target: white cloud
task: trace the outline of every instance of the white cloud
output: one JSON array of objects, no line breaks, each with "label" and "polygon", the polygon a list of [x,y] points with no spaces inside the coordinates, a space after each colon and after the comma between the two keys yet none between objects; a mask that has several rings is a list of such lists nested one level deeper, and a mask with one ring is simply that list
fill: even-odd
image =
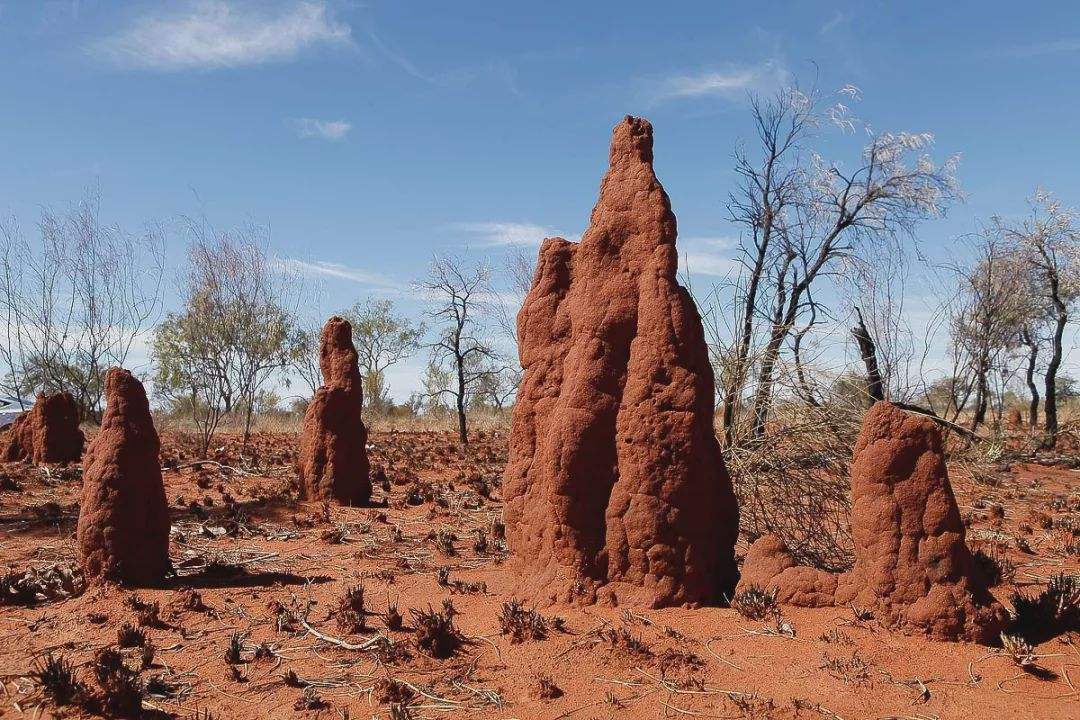
[{"label": "white cloud", "polygon": [[666,78],[657,83],[653,91],[653,97],[655,101],[685,98],[716,96],[729,98],[738,97],[748,91],[764,91],[781,86],[788,80],[789,74],[783,64],[775,60],[768,60],[756,66],[728,66],[722,69],[689,75],[680,75]]},{"label": "white cloud", "polygon": [[169,71],[243,66],[290,59],[309,47],[319,44],[347,44],[351,42],[351,30],[348,25],[335,21],[324,0],[293,0],[269,12],[263,4],[230,0],[189,0],[178,11],[173,4],[158,5],[155,10],[139,17],[127,28],[94,43],[89,48],[92,53],[124,67]]},{"label": "white cloud", "polygon": [[282,269],[309,275],[318,275],[342,279],[384,289],[397,289],[398,285],[387,280],[385,276],[335,263],[323,261],[307,261],[294,258],[276,258],[275,263]]},{"label": "white cloud", "polygon": [[693,275],[706,275],[718,277],[728,277],[737,273],[740,267],[739,262],[734,256],[738,244],[736,238],[724,237],[688,237],[677,240],[681,255],[680,266]]},{"label": "white cloud", "polygon": [[538,224],[515,222],[473,222],[454,224],[454,229],[478,236],[486,246],[539,246],[542,240],[549,237],[560,236],[570,240],[577,240],[578,236],[564,236],[552,228]]},{"label": "white cloud", "polygon": [[351,124],[343,120],[330,121],[311,118],[296,118],[288,121],[300,138],[305,139],[313,138],[333,141],[342,140],[352,128]]}]

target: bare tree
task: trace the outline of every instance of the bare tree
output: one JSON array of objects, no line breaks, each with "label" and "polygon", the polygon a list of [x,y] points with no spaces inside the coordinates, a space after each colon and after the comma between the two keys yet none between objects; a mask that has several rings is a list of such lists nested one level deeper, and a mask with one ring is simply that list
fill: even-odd
[{"label": "bare tree", "polygon": [[1049,192],[1037,190],[1030,202],[1029,216],[1017,225],[1000,218],[995,221],[1003,236],[1014,242],[1021,257],[1030,269],[1030,290],[1033,296],[1039,299],[1041,308],[1052,325],[1050,337],[1050,355],[1044,378],[1044,420],[1047,446],[1053,447],[1056,443],[1058,428],[1056,379],[1064,356],[1063,336],[1070,319],[1070,311],[1080,294],[1080,228],[1076,227],[1074,211],[1064,207]]},{"label": "bare tree", "polygon": [[775,256],[776,239],[785,231],[783,225],[791,207],[797,202],[804,176],[801,160],[801,146],[816,123],[814,98],[788,88],[770,99],[752,98],[751,105],[759,152],[752,155],[740,146],[735,151],[736,172],[739,178],[737,189],[728,198],[729,219],[745,228],[746,234],[742,243],[740,260],[747,274],[746,282],[736,285],[739,320],[738,333],[733,347],[727,352],[722,419],[726,445],[732,443],[737,411],[747,379],[751,349],[756,321],[759,317],[759,293]]},{"label": "bare tree", "polygon": [[68,212],[41,211],[36,242],[25,239],[15,218],[0,227],[0,300],[6,332],[1,353],[8,372],[7,389],[21,400],[35,392],[70,391],[85,418],[100,417],[104,374],[110,366],[125,364],[133,346],[160,309],[160,284],[164,263],[164,232],[153,224],[137,235],[101,222],[100,197],[95,188]]},{"label": "bare tree", "polygon": [[932,139],[928,134],[886,133],[874,136],[863,151],[861,163],[849,172],[816,156],[799,200],[790,208],[778,246],[778,260],[772,264],[771,279],[772,296],[768,308],[769,329],[756,384],[753,436],[763,435],[771,404],[776,364],[786,339],[813,303],[810,292],[818,278],[829,277],[842,270],[845,263],[869,246],[891,241],[902,233],[910,233],[918,220],[944,213],[944,204],[956,194],[953,159],[937,166],[924,152]]},{"label": "bare tree", "polygon": [[430,345],[432,367],[437,371],[448,370],[446,375],[451,381],[442,387],[434,386],[428,389],[429,395],[447,396],[452,400],[457,416],[459,441],[464,446],[468,444],[467,415],[469,400],[478,385],[494,372],[492,363],[498,362],[498,354],[487,337],[480,321],[483,311],[483,295],[490,282],[490,270],[484,263],[467,265],[460,259],[436,256],[433,260],[427,277],[418,283],[420,289],[431,296],[433,305],[429,313],[439,335]]}]

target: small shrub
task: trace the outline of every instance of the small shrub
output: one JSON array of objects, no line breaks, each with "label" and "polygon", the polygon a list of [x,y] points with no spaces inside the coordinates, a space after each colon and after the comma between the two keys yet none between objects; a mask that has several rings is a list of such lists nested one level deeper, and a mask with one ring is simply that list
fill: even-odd
[{"label": "small shrub", "polygon": [[743,617],[750,620],[761,620],[773,615],[777,608],[777,591],[765,591],[755,586],[750,587],[737,593],[730,599],[730,605]]},{"label": "small shrub", "polygon": [[1009,632],[1018,635],[1031,642],[1041,642],[1062,633],[1080,629],[1080,576],[1059,574],[1055,574],[1051,578],[1046,589],[1037,596],[1032,597],[1023,593],[1015,593],[1012,598],[1013,617]]},{"label": "small shrub", "polygon": [[366,616],[364,594],[364,586],[360,584],[349,588],[345,592],[339,599],[337,607],[334,613],[339,627],[347,632],[354,633],[362,632],[366,627]]},{"label": "small shrub", "polygon": [[230,664],[238,664],[242,662],[242,654],[244,650],[246,637],[243,633],[237,632],[233,632],[230,637],[229,641],[224,654],[225,661]]},{"label": "small shrub", "polygon": [[143,630],[128,623],[124,623],[118,630],[117,635],[118,644],[120,648],[141,647],[145,645],[147,640],[146,634]]},{"label": "small shrub", "polygon": [[503,635],[509,635],[512,643],[516,644],[529,640],[543,640],[547,637],[548,622],[541,614],[532,609],[526,609],[517,599],[503,603],[499,617],[500,628]]},{"label": "small shrub", "polygon": [[463,638],[454,625],[453,618],[454,612],[451,604],[450,608],[444,607],[443,611],[434,611],[429,607],[427,611],[410,609],[414,619],[415,631],[415,642],[418,648],[436,658],[441,659],[451,657],[463,643]]},{"label": "small shrub", "polygon": [[61,655],[54,655],[50,653],[36,663],[30,674],[37,685],[41,687],[44,694],[51,699],[56,706],[62,706],[69,705],[80,697],[85,690],[77,678],[74,665]]}]

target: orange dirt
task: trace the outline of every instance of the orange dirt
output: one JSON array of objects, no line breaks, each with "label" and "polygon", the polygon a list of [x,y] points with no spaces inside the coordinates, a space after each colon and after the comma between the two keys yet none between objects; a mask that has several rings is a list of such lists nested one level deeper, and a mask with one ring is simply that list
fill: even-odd
[{"label": "orange dirt", "polygon": [[[412,717],[463,718],[930,718],[1060,718],[1076,716],[1080,650],[1075,633],[1051,639],[1038,646],[1040,672],[1020,670],[1001,650],[893,633],[845,608],[783,608],[794,637],[777,635],[771,621],[749,621],[724,608],[640,610],[601,606],[545,608],[549,626],[543,639],[501,634],[499,616],[516,583],[499,536],[506,435],[492,432],[477,438],[466,457],[458,452],[449,433],[373,433],[369,439],[374,503],[390,500],[387,508],[354,508],[297,501],[294,493],[296,436],[259,434],[246,454],[234,435],[216,440],[212,463],[193,466],[192,441],[165,431],[161,454],[172,525],[171,559],[180,576],[155,589],[93,588],[81,596],[28,606],[1,605],[0,717],[51,717],[54,710],[27,676],[36,661],[50,650],[76,662],[80,678],[95,688],[90,662],[98,649],[117,644],[118,629],[141,619],[154,656],[140,677],[153,681],[145,706],[185,720],[206,709],[216,718],[389,718],[391,702],[406,702]],[[1080,503],[1074,470],[1028,464],[971,471],[956,463],[949,471],[969,543],[975,548],[993,545],[1016,566],[1015,577],[991,591],[1006,603],[1014,587],[1035,591],[1055,572],[1078,572]],[[0,564],[21,570],[74,562],[79,475],[76,468],[48,469],[9,463],[0,470]],[[437,659],[417,649],[411,608],[439,610],[451,599],[463,644],[450,658]],[[365,586],[366,630],[339,603],[348,587]],[[387,598],[405,616],[402,630],[386,630]],[[314,633],[345,641],[354,648],[379,635],[390,638],[364,651],[337,646]],[[127,665],[137,667],[142,651],[122,649]],[[233,633],[238,633],[239,657],[225,658]]]}]

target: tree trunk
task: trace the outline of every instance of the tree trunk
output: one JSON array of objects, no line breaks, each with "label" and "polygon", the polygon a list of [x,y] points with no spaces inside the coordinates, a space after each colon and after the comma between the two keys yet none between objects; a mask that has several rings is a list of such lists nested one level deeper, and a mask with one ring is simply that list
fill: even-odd
[{"label": "tree trunk", "polygon": [[743,305],[743,321],[735,360],[725,392],[722,417],[722,425],[724,432],[725,445],[729,447],[733,444],[734,423],[738,404],[741,397],[746,375],[750,346],[753,334],[753,323],[758,291],[768,248],[770,232],[766,230],[764,237],[758,247],[758,251]]},{"label": "tree trunk", "polygon": [[851,329],[859,348],[861,357],[866,368],[867,378],[867,390],[871,406],[875,402],[885,400],[883,383],[876,356],[876,346],[865,325],[861,310],[856,307],[857,319],[857,325]]},{"label": "tree trunk", "polygon": [[1037,386],[1034,380],[1037,362],[1038,350],[1038,345],[1030,335],[1025,330],[1024,339],[1029,348],[1029,354],[1026,372],[1026,382],[1031,397],[1029,405],[1029,428],[1034,431],[1038,425],[1039,399],[1039,394]]},{"label": "tree trunk", "polygon": [[778,357],[780,348],[786,335],[786,330],[781,326],[774,325],[769,342],[764,351],[762,366],[759,375],[757,391],[754,404],[754,422],[752,434],[754,438],[760,438],[764,433],[768,417],[771,400],[771,392],[774,381],[773,374]]},{"label": "tree trunk", "polygon": [[456,404],[458,424],[459,442],[463,447],[468,445],[466,413],[466,386],[464,374],[464,359],[458,354],[457,359],[458,391],[456,394]]},{"label": "tree trunk", "polygon": [[1045,378],[1045,393],[1044,406],[1046,445],[1052,449],[1056,444],[1058,426],[1056,397],[1056,376],[1062,360],[1063,352],[1063,334],[1068,321],[1068,317],[1064,307],[1059,304],[1056,324],[1052,344],[1052,355],[1047,367]]}]

